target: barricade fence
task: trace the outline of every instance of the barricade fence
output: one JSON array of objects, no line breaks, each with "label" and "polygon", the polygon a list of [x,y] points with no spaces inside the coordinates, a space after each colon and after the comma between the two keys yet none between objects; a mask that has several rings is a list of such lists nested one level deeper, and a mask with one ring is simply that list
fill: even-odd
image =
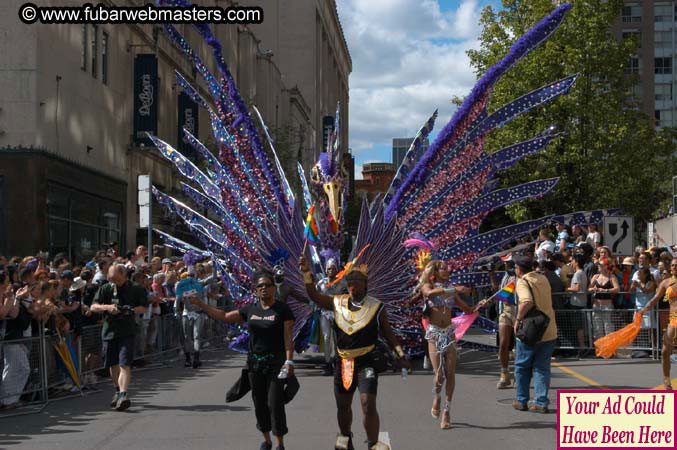
[{"label": "barricade fence", "polygon": [[[102,353],[101,324],[81,327],[79,337],[72,333],[62,337],[57,335],[45,334],[45,328],[38,325],[37,336],[13,341],[0,341],[0,373],[7,372],[0,384],[0,404],[5,405],[44,405],[51,400],[80,392],[82,387],[92,385],[108,377]],[[133,366],[166,364],[176,359],[180,354],[184,342],[180,316],[166,314],[144,319],[138,317]],[[234,326],[212,320],[205,313],[201,334],[201,341],[210,345],[222,344],[232,332]],[[0,417],[14,415],[11,410],[6,410]],[[80,389],[74,382],[80,381]]]},{"label": "barricade fence", "polygon": [[[629,292],[618,292],[612,302],[599,302],[594,300],[594,295],[590,294],[583,308],[571,304],[572,293],[553,293],[552,298],[558,332],[556,349],[565,351],[570,350],[593,356],[595,340],[630,324],[641,307],[635,305],[635,300],[633,294]],[[619,349],[618,357],[650,356],[655,359],[659,357],[665,331],[669,322],[669,309],[654,309],[645,314],[642,320],[642,327],[639,334],[630,346]],[[490,293],[478,291],[472,300],[476,304],[480,299],[490,297]],[[621,303],[616,301],[622,297],[622,305],[616,308],[613,303]]]},{"label": "barricade fence", "polygon": [[[76,379],[83,385],[91,385],[98,382],[96,374],[107,378],[102,352],[101,325],[83,326],[78,337],[72,333],[63,338],[55,335],[45,335],[44,328],[39,327],[38,336],[13,341],[0,341],[0,372],[7,371],[6,381],[0,384],[0,405],[15,404],[20,398],[23,404],[46,404],[49,400],[62,396],[65,391],[81,392],[68,374],[67,365],[73,365]],[[553,294],[553,303],[560,307],[555,310],[558,335],[556,348],[563,351],[589,351],[594,349],[594,341],[601,336],[620,329],[632,322],[636,308],[617,309],[595,305],[591,308],[578,308],[570,304],[568,294]],[[184,346],[183,331],[181,317],[170,314],[138,319],[135,352],[135,364],[165,364],[178,358]],[[655,358],[659,357],[664,332],[669,321],[669,310],[653,310],[645,315],[641,331],[634,342],[618,353],[641,351]],[[235,326],[215,321],[204,315],[201,337],[204,346],[222,342],[238,333]],[[64,361],[63,351],[71,354],[71,361]],[[485,297],[478,296],[475,301]]]}]

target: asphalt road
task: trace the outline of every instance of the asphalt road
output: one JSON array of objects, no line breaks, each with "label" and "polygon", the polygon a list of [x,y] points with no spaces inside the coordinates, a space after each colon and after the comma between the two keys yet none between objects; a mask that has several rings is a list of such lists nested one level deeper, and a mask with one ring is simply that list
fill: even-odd
[{"label": "asphalt road", "polygon": [[[112,411],[107,407],[113,390],[106,384],[99,384],[101,391],[84,397],[51,402],[42,412],[13,418],[0,418],[0,448],[25,449],[145,449],[152,450],[187,449],[207,449],[252,450],[260,448],[261,436],[257,433],[250,395],[228,406],[224,402],[225,389],[237,380],[244,357],[222,350],[213,349],[204,353],[204,366],[197,370],[175,367],[138,371],[134,373],[131,393],[132,407],[124,413]],[[555,449],[556,413],[542,414],[516,411],[510,406],[515,390],[495,390],[498,374],[496,354],[471,351],[461,354],[456,380],[456,390],[452,406],[452,430],[440,430],[439,422],[430,416],[432,379],[431,371],[417,370],[404,381],[399,374],[386,374],[380,378],[378,403],[382,431],[394,450],[443,449]],[[287,409],[290,432],[286,439],[287,450],[332,449],[337,429],[331,377],[324,377],[309,357],[299,356],[297,370],[302,389]],[[608,388],[615,389],[653,388],[661,382],[659,363],[651,360],[609,360],[559,360],[553,367],[551,407],[556,409],[556,389]],[[356,395],[353,429],[358,449],[367,447]]]}]

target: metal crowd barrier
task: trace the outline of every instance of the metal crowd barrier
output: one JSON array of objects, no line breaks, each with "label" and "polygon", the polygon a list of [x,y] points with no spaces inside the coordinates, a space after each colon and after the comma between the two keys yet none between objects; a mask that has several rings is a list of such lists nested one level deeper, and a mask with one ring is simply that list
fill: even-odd
[{"label": "metal crowd barrier", "polygon": [[[59,337],[54,335],[45,335],[44,327],[39,327],[39,336],[14,341],[0,341],[0,374],[4,368],[4,360],[8,359],[13,375],[6,383],[0,383],[0,403],[12,403],[21,399],[21,408],[0,412],[0,418],[42,411],[49,401],[83,392],[74,385],[64,369],[64,365],[54,347],[59,341]],[[183,347],[181,318],[170,314],[154,316],[149,320],[138,320],[135,350],[135,366],[142,361],[148,367],[161,367],[177,359]],[[81,387],[91,387],[101,381],[108,381],[108,376],[103,366],[101,331],[102,325],[83,326],[78,340],[70,333],[66,338],[73,350],[77,376],[81,383]],[[202,340],[213,345],[224,343],[232,327],[226,324],[212,320],[206,314],[202,332]]]},{"label": "metal crowd barrier", "polygon": [[[571,293],[552,293],[553,304],[560,307],[554,308],[558,332],[556,350],[587,352],[592,356],[596,339],[626,326],[633,321],[634,315],[638,310],[634,308],[616,309],[603,309],[596,307],[579,309],[570,305]],[[668,310],[655,309],[644,315],[642,328],[637,337],[631,345],[618,351],[618,357],[627,358],[634,356],[649,356],[655,359],[659,358],[664,333],[667,327],[669,314]],[[480,289],[473,298],[473,303],[477,303],[481,299],[490,297],[491,293]],[[634,293],[628,292],[618,292],[617,296]],[[590,305],[595,302],[591,298]],[[634,295],[631,300],[634,305]],[[645,352],[639,355],[635,352]]]}]

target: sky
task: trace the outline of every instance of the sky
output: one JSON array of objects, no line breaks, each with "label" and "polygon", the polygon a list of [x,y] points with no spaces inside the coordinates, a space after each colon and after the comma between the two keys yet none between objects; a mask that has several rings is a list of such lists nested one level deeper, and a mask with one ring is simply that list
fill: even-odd
[{"label": "sky", "polygon": [[349,78],[349,145],[355,157],[355,177],[361,179],[362,164],[373,162],[392,162],[392,137],[412,137],[435,110],[439,108],[439,116],[432,137],[447,123],[456,108],[450,100],[455,96],[466,96],[476,81],[465,50],[479,47],[479,20],[481,9],[488,4],[497,5],[498,0],[337,0],[338,11],[352,60],[352,72]]}]

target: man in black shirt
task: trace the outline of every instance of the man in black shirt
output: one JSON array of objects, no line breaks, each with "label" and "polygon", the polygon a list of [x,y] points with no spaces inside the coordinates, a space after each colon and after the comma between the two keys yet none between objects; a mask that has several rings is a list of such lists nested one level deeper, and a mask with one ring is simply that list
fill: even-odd
[{"label": "man in black shirt", "polygon": [[91,311],[95,313],[104,313],[104,319],[102,332],[104,367],[109,368],[116,392],[110,406],[119,411],[125,411],[131,404],[127,393],[129,384],[131,380],[131,364],[133,360],[134,345],[137,329],[135,315],[146,313],[148,304],[147,291],[127,279],[125,267],[118,263],[110,267],[108,274],[109,283],[100,287],[94,298]]}]

